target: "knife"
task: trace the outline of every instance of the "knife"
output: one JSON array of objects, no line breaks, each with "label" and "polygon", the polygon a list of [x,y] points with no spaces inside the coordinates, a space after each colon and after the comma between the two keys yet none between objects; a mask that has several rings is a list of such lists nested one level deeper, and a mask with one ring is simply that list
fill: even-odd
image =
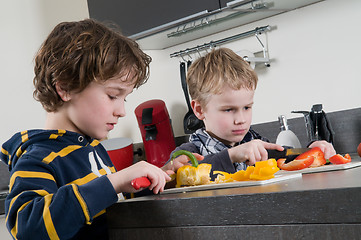
[{"label": "knife", "polygon": [[133,179],[131,182],[131,184],[135,190],[139,190],[141,188],[145,188],[150,186],[151,184],[150,180],[146,177],[138,177],[140,178]]},{"label": "knife", "polygon": [[[140,178],[136,178],[131,181],[131,184],[135,190],[139,190],[141,188],[146,188],[150,186],[151,185],[151,181],[146,177],[138,177]],[[176,178],[176,174],[173,174],[169,175],[171,178],[172,179],[166,182],[170,182],[172,181]]]},{"label": "knife", "polygon": [[273,158],[277,160],[278,159],[282,158],[286,158],[285,164],[293,160],[299,155],[310,150],[310,148],[287,148],[282,151],[267,149],[268,154],[268,158]]}]

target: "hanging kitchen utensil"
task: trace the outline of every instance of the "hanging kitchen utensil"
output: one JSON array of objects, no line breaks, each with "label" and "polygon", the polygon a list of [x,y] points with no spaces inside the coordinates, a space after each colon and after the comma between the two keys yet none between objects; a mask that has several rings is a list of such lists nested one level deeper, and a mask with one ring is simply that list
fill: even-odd
[{"label": "hanging kitchen utensil", "polygon": [[[188,90],[186,80],[186,66],[185,62],[181,62],[180,65],[180,74],[182,87],[185,97],[188,108],[188,111],[185,116],[183,121],[184,131],[186,134],[190,134],[194,132],[198,129],[204,126],[203,121],[200,120],[195,116],[193,111],[191,107]],[[187,69],[190,65],[192,61],[188,61],[187,64]]]},{"label": "hanging kitchen utensil", "polygon": [[334,142],[334,138],[335,132],[334,132],[330,122],[326,114],[322,109],[323,108],[322,104],[314,104],[310,112],[306,111],[292,111],[292,113],[303,113],[305,122],[308,138],[310,142],[315,141],[321,140],[325,140],[328,142],[332,143]]}]

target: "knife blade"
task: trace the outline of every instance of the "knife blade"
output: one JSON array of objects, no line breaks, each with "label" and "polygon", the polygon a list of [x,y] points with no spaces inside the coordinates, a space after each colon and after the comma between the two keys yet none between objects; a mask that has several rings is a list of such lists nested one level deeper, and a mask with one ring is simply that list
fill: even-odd
[{"label": "knife blade", "polygon": [[282,158],[286,158],[285,164],[293,160],[299,155],[310,150],[310,148],[288,148],[281,151],[271,149],[267,149],[268,157],[269,158],[273,158],[277,160],[278,159]]}]

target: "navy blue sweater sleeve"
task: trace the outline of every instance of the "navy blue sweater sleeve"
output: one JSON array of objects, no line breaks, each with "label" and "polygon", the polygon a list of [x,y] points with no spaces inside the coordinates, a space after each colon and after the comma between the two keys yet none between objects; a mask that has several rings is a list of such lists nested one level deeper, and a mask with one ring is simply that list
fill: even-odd
[{"label": "navy blue sweater sleeve", "polygon": [[[52,171],[47,167],[37,161],[24,158],[17,166],[11,178],[10,187],[10,193],[6,200],[8,222],[7,222],[10,232],[19,239],[29,239],[29,236],[36,236],[44,238],[53,238],[68,239],[75,235],[85,224],[90,225],[95,217],[106,208],[117,201],[116,193],[106,175],[83,184],[72,183],[59,187],[54,180]],[[28,175],[34,173],[34,178]],[[28,170],[31,164],[31,171]]]},{"label": "navy blue sweater sleeve", "polygon": [[[64,131],[56,132],[41,132],[34,136],[23,132],[22,145],[18,146],[14,143],[3,145],[1,158],[8,163],[11,169],[11,174],[9,186],[9,194],[5,201],[6,224],[14,239],[84,239],[105,239],[107,234],[105,214],[105,209],[118,200],[117,194],[106,175],[116,172],[105,150],[96,140],[88,142],[76,134],[68,133]],[[39,139],[31,140],[37,137],[45,139],[43,142]],[[35,143],[24,146],[31,141]]]}]

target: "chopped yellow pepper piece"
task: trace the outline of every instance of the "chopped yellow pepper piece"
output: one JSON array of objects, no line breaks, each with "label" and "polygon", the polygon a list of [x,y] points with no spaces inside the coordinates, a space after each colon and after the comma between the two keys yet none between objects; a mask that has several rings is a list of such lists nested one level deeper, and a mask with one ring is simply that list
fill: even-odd
[{"label": "chopped yellow pepper piece", "polygon": [[213,171],[213,174],[218,174],[217,178],[215,180],[216,184],[217,183],[233,182],[234,181],[233,176],[234,175],[226,172],[220,171]]},{"label": "chopped yellow pepper piece", "polygon": [[274,173],[275,173],[280,169],[277,167],[277,163],[275,159],[270,159],[266,161],[264,161],[256,162],[254,171],[253,172],[250,176],[250,179],[253,180],[266,180],[270,179],[274,177]]},{"label": "chopped yellow pepper piece", "polygon": [[265,180],[270,179],[274,177],[274,173],[275,173],[280,169],[277,167],[277,163],[275,159],[270,159],[266,161],[264,161],[256,162],[255,166],[249,166],[246,170],[242,170],[238,171],[235,173],[231,174],[226,172],[220,171],[214,171],[213,174],[218,174],[217,178],[215,179],[215,183],[222,183],[238,181],[259,180]]}]

